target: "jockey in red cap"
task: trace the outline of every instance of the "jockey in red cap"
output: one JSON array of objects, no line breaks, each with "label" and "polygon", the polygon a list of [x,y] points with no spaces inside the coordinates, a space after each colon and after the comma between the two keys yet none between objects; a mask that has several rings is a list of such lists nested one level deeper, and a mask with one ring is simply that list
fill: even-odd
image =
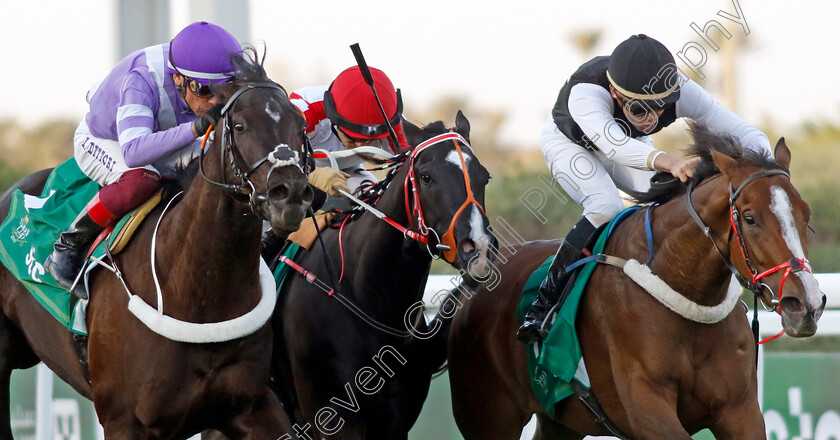
[{"label": "jockey in red cap", "polygon": [[[304,114],[307,125],[307,134],[314,150],[338,151],[365,146],[373,146],[396,153],[408,148],[402,125],[402,102],[400,93],[385,73],[378,69],[370,67],[373,83],[388,121],[385,121],[370,86],[366,83],[358,65],[342,71],[329,86],[314,86],[298,89],[289,96],[291,100]],[[312,209],[350,208],[350,201],[340,196],[339,189],[353,194],[363,183],[374,183],[378,180],[360,164],[337,170],[330,167],[318,167],[309,175],[309,183],[316,189]],[[284,237],[279,237],[269,230],[263,235],[263,254],[269,261],[284,242]],[[399,144],[395,146],[389,137],[388,122],[395,131]]]},{"label": "jockey in red cap", "polygon": [[[384,119],[370,87],[364,80],[359,67],[355,66],[345,70],[337,76],[330,86],[318,86],[302,88],[292,93],[290,99],[304,113],[307,123],[307,133],[314,149],[337,151],[364,146],[374,146],[397,153],[407,148],[402,127],[402,102],[399,90],[395,89],[390,79],[380,69],[370,68],[373,82],[385,113],[389,119],[387,124]],[[310,176],[310,183],[330,196],[339,197],[338,188],[352,193],[364,182],[376,182],[376,178],[360,164],[347,169],[335,170],[328,167],[317,168]],[[393,145],[389,138],[388,123],[393,127],[401,145]],[[334,199],[329,205],[340,202]]]}]

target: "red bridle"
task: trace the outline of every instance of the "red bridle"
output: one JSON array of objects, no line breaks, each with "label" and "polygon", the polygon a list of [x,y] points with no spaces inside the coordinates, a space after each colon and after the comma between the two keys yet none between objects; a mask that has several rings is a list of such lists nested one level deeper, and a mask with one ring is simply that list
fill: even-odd
[{"label": "red bridle", "polygon": [[[414,224],[412,218],[416,215],[418,228],[421,234],[425,239],[424,243],[428,243],[428,236],[430,231],[437,236],[435,231],[427,227],[420,200],[416,179],[414,165],[415,158],[425,149],[436,144],[451,140],[454,144],[460,160],[467,196],[461,207],[457,210],[442,238],[438,237],[439,242],[447,247],[442,253],[445,260],[450,263],[454,263],[457,256],[457,244],[454,237],[454,231],[457,220],[467,207],[472,204],[485,213],[483,206],[474,198],[465,159],[460,144],[469,147],[469,143],[459,134],[454,132],[449,132],[431,138],[418,145],[413,151],[409,159],[409,169],[404,183],[405,203],[406,210],[410,223]],[[409,198],[409,184],[411,189],[412,199],[414,203],[413,211],[410,207]]]},{"label": "red bridle", "polygon": [[[771,268],[760,273],[755,269],[750,257],[742,231],[740,222],[741,216],[735,204],[735,202],[744,188],[757,179],[761,177],[776,175],[783,175],[789,178],[788,174],[781,170],[770,170],[756,173],[747,178],[735,191],[730,184],[730,223],[735,236],[738,241],[741,253],[751,277],[753,287],[761,292],[762,286],[767,288],[771,293],[771,302],[778,308],[778,304],[782,297],[784,283],[789,275],[804,270],[813,274],[807,258],[800,258],[792,257],[787,261]],[[773,293],[767,284],[763,283],[759,284],[760,279],[772,274],[785,268],[779,288],[778,298],[773,298]]]},{"label": "red bridle", "polygon": [[[407,238],[429,245],[429,236],[432,232],[437,239],[436,249],[441,250],[445,260],[450,263],[454,263],[457,256],[457,249],[454,237],[454,232],[456,221],[468,205],[475,204],[481,211],[485,212],[480,203],[474,198],[464,156],[460,144],[470,147],[469,143],[459,133],[449,132],[431,138],[423,142],[413,149],[409,157],[409,168],[403,184],[404,190],[405,209],[410,225],[414,224],[412,219],[415,215],[417,219],[418,232],[401,225],[372,206],[349,194],[344,195],[399,231]],[[466,199],[453,217],[442,241],[435,230],[427,227],[419,196],[414,167],[414,163],[417,156],[428,147],[450,140],[454,142],[461,163],[467,195]],[[339,231],[339,247],[342,258],[342,267],[339,282],[343,279],[344,271],[343,247],[342,240],[343,228],[349,219],[349,216],[342,224]],[[409,186],[411,195],[409,197]]]},{"label": "red bridle", "polygon": [[[790,176],[787,172],[778,169],[761,171],[753,174],[743,181],[735,191],[729,184],[730,223],[733,233],[737,239],[741,253],[750,276],[750,280],[740,274],[731,261],[719,248],[710,235],[709,229],[701,220],[694,209],[691,200],[691,194],[694,184],[689,184],[686,198],[689,212],[692,217],[701,228],[706,236],[711,239],[713,245],[722,258],[729,269],[744,287],[753,292],[757,296],[763,296],[764,287],[770,292],[770,302],[773,306],[773,310],[780,314],[779,305],[782,297],[784,284],[790,274],[802,271],[813,273],[807,258],[800,258],[792,257],[786,261],[760,273],[755,269],[750,257],[742,231],[740,222],[741,216],[735,204],[736,200],[747,186],[759,178],[777,175]],[[784,269],[777,298],[771,288],[765,283],[759,283],[760,279]],[[758,342],[763,343],[782,336],[783,332]]]}]

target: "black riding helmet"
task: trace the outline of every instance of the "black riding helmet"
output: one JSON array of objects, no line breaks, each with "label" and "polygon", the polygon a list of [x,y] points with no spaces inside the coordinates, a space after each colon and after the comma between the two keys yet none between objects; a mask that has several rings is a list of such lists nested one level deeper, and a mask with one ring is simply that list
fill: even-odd
[{"label": "black riding helmet", "polygon": [[661,107],[676,102],[680,96],[678,71],[673,56],[663,44],[656,40],[643,34],[638,34],[632,36],[617,46],[611,55],[608,66],[607,73],[608,80],[618,92],[632,99],[649,102],[656,107]]}]

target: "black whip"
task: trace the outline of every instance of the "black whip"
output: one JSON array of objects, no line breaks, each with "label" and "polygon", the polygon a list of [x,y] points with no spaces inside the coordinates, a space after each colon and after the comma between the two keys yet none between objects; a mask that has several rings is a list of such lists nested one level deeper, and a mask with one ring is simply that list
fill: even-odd
[{"label": "black whip", "polygon": [[370,87],[380,110],[386,125],[388,129],[389,135],[394,146],[394,150],[397,151],[402,149],[402,147],[398,140],[396,133],[391,125],[388,117],[381,103],[380,99],[374,86],[374,82],[369,68],[361,51],[359,44],[357,43],[350,45],[351,49],[365,81]]}]

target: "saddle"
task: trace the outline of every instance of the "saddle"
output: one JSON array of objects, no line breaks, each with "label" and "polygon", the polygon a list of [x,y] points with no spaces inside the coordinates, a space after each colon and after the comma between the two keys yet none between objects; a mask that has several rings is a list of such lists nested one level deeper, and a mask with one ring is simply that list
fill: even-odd
[{"label": "saddle", "polygon": [[[120,253],[125,247],[131,239],[138,228],[149,213],[159,204],[162,199],[162,190],[160,190],[142,205],[130,214],[126,220],[122,222],[122,226],[118,231],[111,242],[109,248],[109,252],[113,255]],[[87,255],[90,256],[93,252],[105,238],[115,230],[115,224],[102,231],[89,248]]]}]

